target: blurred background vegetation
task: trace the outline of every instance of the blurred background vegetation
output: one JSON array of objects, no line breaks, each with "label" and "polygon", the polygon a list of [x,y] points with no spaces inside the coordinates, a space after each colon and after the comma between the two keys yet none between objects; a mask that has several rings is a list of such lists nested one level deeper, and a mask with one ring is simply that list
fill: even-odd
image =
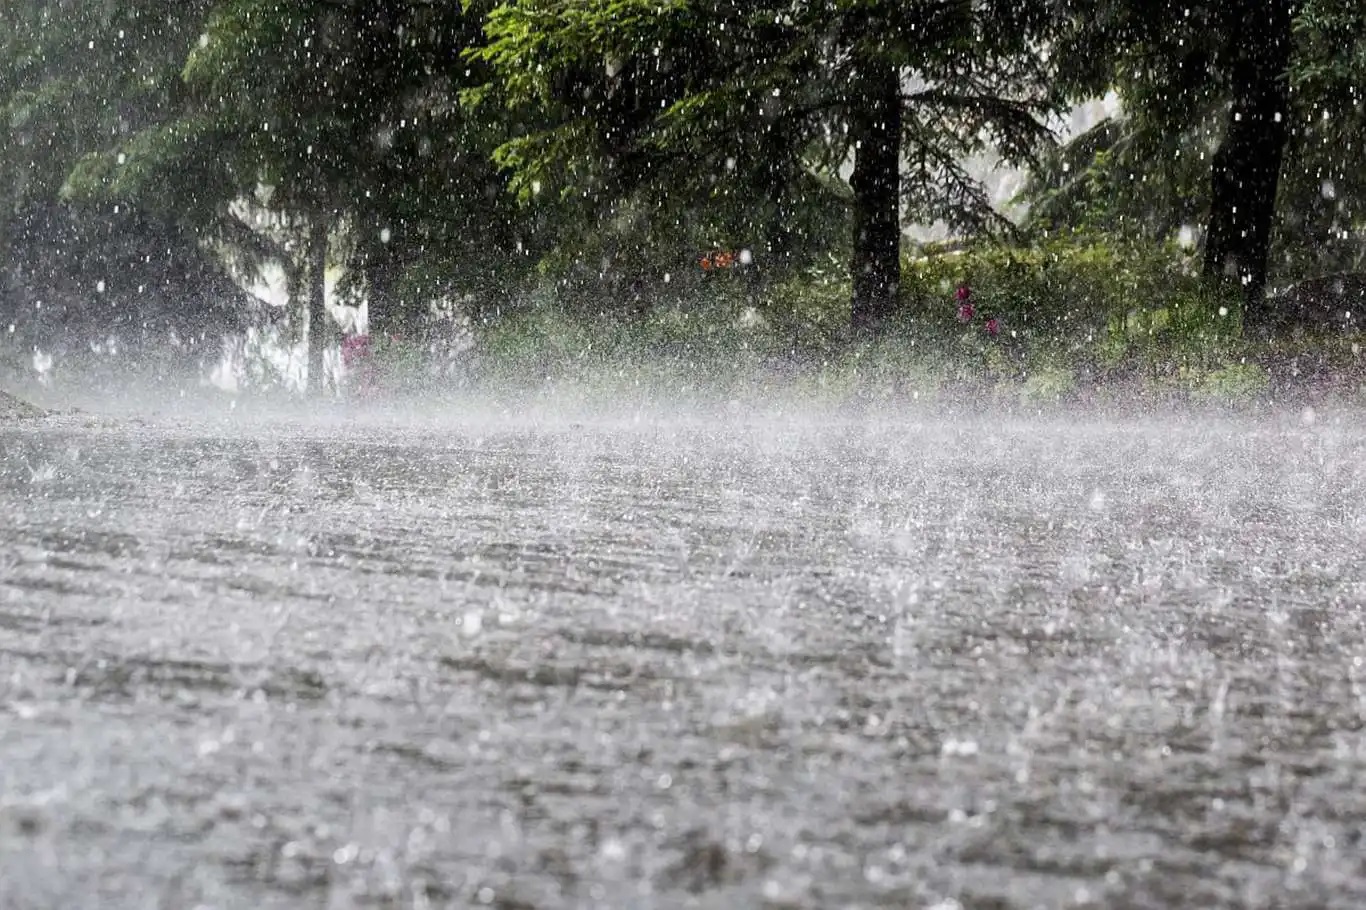
[{"label": "blurred background vegetation", "polygon": [[321,388],[340,371],[342,336],[368,333],[387,374],[462,382],[620,374],[664,388],[783,381],[837,390],[863,384],[925,396],[956,389],[1035,400],[1069,399],[1109,387],[1243,399],[1277,387],[1355,377],[1358,323],[1366,304],[1366,8],[1353,0],[869,0],[859,3],[678,0],[5,0],[0,14],[0,304],[0,364],[11,378],[133,369],[154,377],[195,373],[234,390],[244,384]]}]

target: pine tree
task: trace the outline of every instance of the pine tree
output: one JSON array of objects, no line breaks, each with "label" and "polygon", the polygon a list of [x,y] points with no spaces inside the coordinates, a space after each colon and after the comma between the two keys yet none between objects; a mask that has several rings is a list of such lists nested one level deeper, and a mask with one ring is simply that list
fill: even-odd
[{"label": "pine tree", "polygon": [[479,34],[480,16],[455,4],[377,0],[217,0],[182,67],[183,97],[177,108],[114,147],[88,157],[69,182],[71,192],[179,213],[247,271],[268,260],[284,264],[299,305],[308,311],[310,376],[319,376],[327,335],[323,288],[326,263],[347,264],[350,289],[364,290],[370,302],[372,327],[386,333],[402,332],[421,316],[412,301],[434,289],[404,287],[406,275],[424,272],[423,261],[432,260],[447,280],[484,291],[492,286],[502,264],[517,259],[520,226],[505,193],[506,180],[490,159],[498,127],[471,119],[457,96],[479,76],[460,54]]},{"label": "pine tree", "polygon": [[116,146],[165,115],[182,92],[179,76],[185,54],[199,33],[208,0],[16,0],[0,5],[0,116],[9,128],[0,132],[0,250],[4,250],[2,321],[31,344],[65,344],[74,351],[116,336],[120,350],[148,342],[166,343],[169,334],[189,350],[209,340],[208,331],[226,328],[235,316],[216,304],[240,302],[211,256],[200,249],[193,231],[150,210],[99,203],[74,204],[63,198],[63,188],[81,158]]},{"label": "pine tree", "polygon": [[1264,291],[1274,267],[1287,278],[1351,261],[1360,254],[1366,193],[1356,164],[1365,134],[1361,85],[1366,84],[1366,39],[1362,39],[1365,11],[1348,0],[1240,0],[1224,3],[1139,3],[1134,0],[1095,0],[1070,4],[1055,45],[1061,88],[1074,101],[1116,90],[1124,108],[1121,118],[1103,122],[1076,141],[1039,174],[1032,194],[1036,220],[1060,225],[1084,220],[1105,229],[1137,231],[1160,241],[1188,224],[1202,226],[1204,272],[1215,283],[1233,282],[1241,291],[1253,322],[1275,318],[1264,306]]},{"label": "pine tree", "polygon": [[[1009,161],[1029,160],[1047,134],[1038,120],[1050,107],[1034,30],[1045,22],[1035,5],[934,0],[859,3],[618,0],[514,0],[493,9],[488,26],[489,43],[475,58],[492,64],[513,103],[538,105],[552,126],[507,142],[498,160],[514,169],[523,192],[549,184],[570,198],[595,199],[606,205],[660,188],[700,205],[727,191],[772,200],[775,213],[810,184],[842,185],[851,219],[851,323],[859,330],[876,330],[894,310],[899,287],[901,226],[904,216],[968,231],[1006,227],[983,190],[966,172],[963,159],[990,146]],[[783,247],[781,225],[770,224],[768,247]]]}]

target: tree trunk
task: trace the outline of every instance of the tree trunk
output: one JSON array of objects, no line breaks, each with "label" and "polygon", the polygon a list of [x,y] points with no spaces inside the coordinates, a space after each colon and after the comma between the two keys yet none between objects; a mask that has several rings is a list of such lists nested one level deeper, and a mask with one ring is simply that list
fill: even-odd
[{"label": "tree trunk", "polygon": [[308,286],[308,341],[307,392],[312,395],[320,395],[324,386],[324,355],[330,335],[328,317],[326,310],[325,271],[328,248],[328,227],[324,216],[318,215],[312,219],[309,230],[307,278]]},{"label": "tree trunk", "polygon": [[373,252],[364,266],[367,295],[368,329],[372,336],[383,336],[401,334],[406,327],[407,314],[403,313],[395,294],[399,272],[395,257],[386,248]]},{"label": "tree trunk", "polygon": [[790,199],[800,164],[794,157],[792,149],[798,146],[794,136],[788,132],[777,122],[766,124],[762,132],[761,144],[763,159],[761,169],[762,191],[766,199],[763,248],[754,250],[755,255],[761,258],[764,270],[772,274],[783,274],[790,265],[795,244],[792,221],[796,213]]},{"label": "tree trunk", "polygon": [[900,144],[902,120],[898,69],[892,65],[875,61],[862,74],[861,108],[853,112],[852,128],[856,146],[851,186],[854,194],[851,317],[855,331],[876,332],[895,311],[900,286]]},{"label": "tree trunk", "polygon": [[1288,137],[1288,98],[1286,76],[1293,44],[1292,28],[1295,0],[1247,0],[1234,6],[1239,21],[1230,23],[1225,32],[1232,61],[1233,96],[1225,136],[1213,159],[1211,178],[1211,203],[1205,243],[1204,275],[1217,282],[1238,281],[1249,319],[1258,321],[1266,282],[1270,240],[1280,172]]}]

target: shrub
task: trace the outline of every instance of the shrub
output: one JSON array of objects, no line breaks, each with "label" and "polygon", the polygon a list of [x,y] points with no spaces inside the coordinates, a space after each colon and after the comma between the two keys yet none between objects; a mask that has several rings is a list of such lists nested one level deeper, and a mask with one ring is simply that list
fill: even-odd
[{"label": "shrub", "polygon": [[1057,403],[1075,391],[1077,383],[1075,370],[1055,364],[1048,363],[1030,371],[1020,389],[1020,401],[1025,404]]},{"label": "shrub", "polygon": [[[761,286],[762,273],[727,274],[672,284],[668,294],[636,312],[563,305],[553,287],[477,327],[483,375],[523,385],[568,380],[614,389],[730,395],[788,383],[819,398],[898,396],[1044,404],[1109,387],[1236,401],[1256,399],[1287,372],[1309,367],[1310,357],[1297,355],[1282,365],[1244,338],[1238,300],[1205,288],[1192,255],[1174,246],[1072,233],[1025,246],[975,245],[907,257],[901,308],[888,331],[873,341],[856,337],[849,328],[849,285],[844,264],[831,257]],[[1343,345],[1342,359],[1357,360]]]},{"label": "shrub", "polygon": [[1102,372],[1182,351],[1202,351],[1230,343],[1241,336],[1241,315],[1236,301],[1207,291],[1190,256],[1176,247],[1072,234],[1025,246],[979,245],[935,252],[908,260],[905,269],[902,318],[912,332],[961,333],[956,288],[970,288],[974,321],[996,320],[1002,337],[1030,351],[1043,350]]},{"label": "shrub", "polygon": [[1269,383],[1267,371],[1262,367],[1253,363],[1234,363],[1211,371],[1203,376],[1196,390],[1203,397],[1213,400],[1231,403],[1246,403],[1256,399],[1266,391]]}]

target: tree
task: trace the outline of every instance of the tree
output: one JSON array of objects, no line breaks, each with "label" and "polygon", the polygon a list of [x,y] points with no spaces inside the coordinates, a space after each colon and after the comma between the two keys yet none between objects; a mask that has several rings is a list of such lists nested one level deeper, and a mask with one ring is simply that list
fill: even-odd
[{"label": "tree", "polygon": [[438,272],[445,282],[488,292],[509,264],[521,264],[526,218],[518,218],[505,193],[506,179],[490,158],[501,124],[479,121],[458,104],[458,93],[480,77],[460,54],[479,34],[480,16],[457,5],[381,0],[218,0],[183,64],[183,101],[144,129],[86,159],[69,184],[73,193],[179,213],[248,271],[266,261],[282,262],[308,316],[310,376],[319,377],[325,344],[324,273],[328,262],[347,266],[346,289],[366,292],[374,329],[390,334],[416,329],[422,315],[413,299],[439,296],[439,289],[412,286],[411,278]]},{"label": "tree", "polygon": [[1211,163],[1211,197],[1204,252],[1204,270],[1207,277],[1233,279],[1242,285],[1248,310],[1259,308],[1267,281],[1268,258],[1280,176],[1288,138],[1289,113],[1288,74],[1293,38],[1291,30],[1298,3],[1293,0],[1241,0],[1216,7],[1223,18],[1216,20],[1224,41],[1220,49],[1227,60],[1229,102],[1223,137]]},{"label": "tree", "polygon": [[1061,87],[1072,101],[1097,96],[1112,88],[1119,93],[1124,112],[1078,138],[1038,175],[1032,193],[1035,220],[1045,224],[1088,220],[1103,228],[1132,230],[1163,240],[1190,223],[1202,225],[1204,269],[1211,282],[1236,282],[1254,322],[1272,318],[1262,303],[1269,275],[1278,267],[1286,278],[1353,259],[1342,238],[1359,226],[1365,197],[1352,150],[1365,140],[1360,86],[1366,76],[1363,10],[1349,0],[1239,0],[1229,3],[1138,3],[1131,0],[1071,4],[1055,47]]},{"label": "tree", "polygon": [[[546,185],[609,210],[631,197],[662,195],[659,187],[701,206],[725,196],[777,200],[810,186],[840,186],[851,215],[851,322],[857,330],[878,329],[895,309],[900,277],[899,251],[902,217],[943,222],[963,231],[1007,227],[963,165],[966,156],[993,147],[1008,161],[1029,160],[1047,135],[1038,118],[1050,108],[1033,31],[1044,22],[1037,4],[919,0],[852,3],[619,0],[515,0],[498,5],[488,17],[488,43],[473,59],[492,64],[511,103],[537,105],[552,125],[513,139],[500,148],[499,160],[514,170],[524,195]],[[769,224],[768,248],[782,247],[782,231]]]},{"label": "tree", "polygon": [[187,353],[212,343],[212,333],[231,327],[233,313],[217,304],[242,300],[231,293],[217,263],[199,247],[192,231],[149,210],[102,204],[70,204],[62,198],[62,187],[83,155],[113,146],[160,118],[180,94],[179,72],[184,56],[198,36],[208,0],[14,0],[0,7],[0,116],[9,128],[0,132],[0,249],[5,250],[0,307],[26,345],[58,346],[76,352],[95,344],[127,350],[173,336]]},{"label": "tree", "polygon": [[1279,234],[1278,253],[1281,267],[1292,276],[1366,271],[1366,170],[1360,165],[1366,145],[1366,7],[1351,0],[1306,0],[1294,25],[1296,45],[1288,82],[1292,103],[1291,132],[1278,221]]}]

